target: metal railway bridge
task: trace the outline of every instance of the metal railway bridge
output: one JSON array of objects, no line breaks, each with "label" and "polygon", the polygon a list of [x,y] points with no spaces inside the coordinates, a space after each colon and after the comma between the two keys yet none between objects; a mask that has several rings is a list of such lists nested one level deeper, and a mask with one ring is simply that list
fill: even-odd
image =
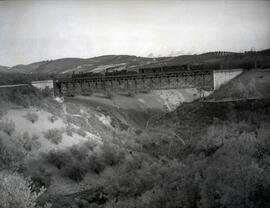
[{"label": "metal railway bridge", "polygon": [[160,73],[147,73],[129,74],[114,76],[96,76],[77,78],[62,78],[54,79],[53,86],[54,84],[54,91],[55,95],[75,95],[80,94],[85,95],[89,95],[94,92],[139,92],[153,90],[169,89],[188,88],[195,88],[207,90],[213,90],[214,87],[213,72],[212,70],[205,70],[203,71],[183,71]]}]

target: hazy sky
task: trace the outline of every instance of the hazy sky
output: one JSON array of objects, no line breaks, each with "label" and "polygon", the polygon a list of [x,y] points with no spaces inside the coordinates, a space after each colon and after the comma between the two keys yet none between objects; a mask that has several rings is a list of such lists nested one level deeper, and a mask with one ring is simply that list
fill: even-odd
[{"label": "hazy sky", "polygon": [[39,1],[0,1],[0,65],[9,65],[24,64],[42,60],[70,57],[81,57],[85,58],[108,54],[126,54],[142,56],[147,56],[152,52],[155,56],[164,55],[169,55],[173,53],[197,53],[220,50],[231,51],[240,51],[253,49],[257,50],[270,48],[270,1],[221,0],[217,1],[211,0],[207,1],[159,0],[153,1],[149,0],[143,1],[111,0],[75,1]]}]

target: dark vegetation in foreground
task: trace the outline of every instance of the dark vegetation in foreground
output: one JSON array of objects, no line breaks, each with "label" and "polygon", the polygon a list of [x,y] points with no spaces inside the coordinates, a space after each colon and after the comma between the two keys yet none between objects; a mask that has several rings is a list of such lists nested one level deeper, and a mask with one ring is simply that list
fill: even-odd
[{"label": "dark vegetation in foreground", "polygon": [[[111,140],[96,148],[99,144],[91,142],[64,150],[52,151],[42,156],[26,166],[22,161],[26,151],[19,145],[15,146],[5,145],[1,137],[9,137],[12,142],[16,142],[11,131],[5,131],[5,125],[0,128],[0,195],[6,201],[0,201],[0,207],[10,207],[11,202],[18,207],[23,207],[26,202],[23,197],[29,195],[27,207],[37,207],[35,202],[44,207],[63,208],[68,207],[85,208],[89,207],[124,208],[180,208],[237,207],[269,207],[270,200],[270,99],[254,100],[220,103],[209,103],[197,102],[184,104],[175,111],[164,116],[155,122],[139,135],[125,134],[119,133]],[[48,192],[41,195],[44,191],[41,187],[50,188],[54,174],[60,176],[76,184],[85,185],[84,191],[67,195],[56,195]],[[4,171],[9,170],[16,171],[31,179],[24,180],[17,174],[5,175]],[[11,99],[18,105],[21,101],[14,98],[11,92],[4,95],[6,100]],[[3,187],[8,187],[11,195],[4,195]],[[20,195],[17,191],[16,187],[21,184],[23,188]],[[87,185],[89,178],[99,178],[96,182],[92,181]],[[28,95],[35,97],[35,89]],[[37,96],[44,97],[37,92]],[[35,99],[29,98],[32,103]]]},{"label": "dark vegetation in foreground", "polygon": [[47,88],[43,89],[45,90],[40,90],[30,85],[29,86],[25,86],[18,88],[0,88],[0,99],[1,97],[0,103],[3,102],[10,103],[27,108],[31,106],[40,106],[44,104],[45,102],[53,100],[52,99],[52,95],[53,93],[51,89]]},{"label": "dark vegetation in foreground", "polygon": [[[84,181],[87,174],[97,175],[105,180],[98,184],[93,184],[92,188],[85,192],[58,197],[52,196],[53,207],[112,207],[122,208],[131,207],[169,208],[184,207],[266,207],[270,204],[270,156],[270,99],[224,103],[197,103],[185,104],[174,112],[166,115],[153,126],[139,136],[121,137],[103,145],[99,153],[95,152],[93,144],[75,147],[66,151],[56,152],[51,152],[43,157],[44,162],[39,164],[50,163],[65,177],[78,183]],[[42,182],[42,170],[36,176],[38,180]],[[97,191],[101,196],[95,198]],[[104,174],[110,169],[110,174]]]}]

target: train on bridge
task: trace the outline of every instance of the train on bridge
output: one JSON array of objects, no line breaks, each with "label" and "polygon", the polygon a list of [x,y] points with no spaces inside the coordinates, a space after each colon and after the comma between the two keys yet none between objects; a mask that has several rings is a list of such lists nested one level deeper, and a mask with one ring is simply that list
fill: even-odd
[{"label": "train on bridge", "polygon": [[217,64],[213,65],[214,64],[208,65],[202,64],[190,65],[186,64],[184,65],[180,65],[160,66],[153,66],[149,67],[139,68],[135,70],[125,70],[127,69],[118,70],[114,67],[107,68],[102,74],[102,72],[96,73],[98,72],[88,72],[74,73],[66,75],[60,75],[59,78],[63,77],[64,78],[85,78],[111,76],[117,76],[134,75],[141,74],[139,75],[148,74],[163,74],[176,72],[187,71],[210,70],[220,69],[220,65]]},{"label": "train on bridge", "polygon": [[247,69],[258,68],[257,63],[251,62],[233,63],[226,64],[214,63],[193,64],[171,65],[164,66],[152,65],[134,69],[134,70],[128,69],[120,70],[116,67],[107,68],[102,72],[97,73],[95,72],[90,72],[66,74],[61,74],[56,76],[53,83],[54,85],[55,94],[62,95],[89,94],[93,92],[138,92],[148,90],[175,89],[182,88],[195,88],[209,91],[210,90],[217,89],[220,84],[220,79],[230,79],[242,73],[243,69]]},{"label": "train on bridge", "polygon": [[73,72],[72,74],[65,74],[57,75],[56,78],[67,78],[71,79],[82,78],[98,78],[115,76],[116,77],[137,75],[160,74],[173,73],[177,72],[194,71],[209,71],[223,69],[233,69],[237,68],[246,69],[257,68],[257,67],[261,68],[259,63],[252,62],[248,61],[250,62],[236,63],[235,64],[231,63],[227,64],[225,63],[219,64],[221,63],[213,63],[191,64],[174,65],[162,66],[151,66],[140,68],[138,68],[134,70],[126,70],[128,69],[117,70],[117,67],[111,67],[104,70],[104,72],[83,72],[77,73]]}]

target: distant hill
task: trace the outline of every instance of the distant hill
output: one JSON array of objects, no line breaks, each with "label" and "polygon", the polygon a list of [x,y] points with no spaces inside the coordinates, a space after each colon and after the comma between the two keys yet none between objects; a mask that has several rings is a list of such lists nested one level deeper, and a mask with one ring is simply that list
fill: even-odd
[{"label": "distant hill", "polygon": [[168,59],[159,60],[154,63],[149,64],[148,67],[160,66],[169,65],[193,64],[198,64],[217,63],[222,64],[227,65],[225,64],[239,63],[252,61],[259,60],[257,61],[262,61],[270,66],[270,49],[266,50],[256,52],[250,51],[242,53],[228,52],[219,51],[215,52],[210,52],[201,54],[189,55],[181,55],[181,56],[166,58]]},{"label": "distant hill", "polygon": [[6,66],[0,66],[0,73],[12,73],[16,72],[14,69]]},{"label": "distant hill", "polygon": [[97,71],[101,71],[107,68],[111,67],[115,67],[121,69],[128,69],[136,67],[154,62],[155,59],[151,58],[138,57],[134,56],[122,55],[109,55],[105,56],[101,56],[87,59],[73,58],[67,58],[48,61],[45,61],[34,63],[27,65],[18,65],[11,68],[21,71],[25,73],[34,73],[38,72],[47,73],[59,73],[80,72],[86,72],[94,70]]},{"label": "distant hill", "polygon": [[238,53],[218,51],[195,55],[184,55],[173,57],[165,57],[153,58],[141,57],[125,55],[110,55],[95,57],[87,59],[75,58],[66,58],[54,60],[44,61],[34,63],[27,65],[18,65],[9,69],[11,70],[24,73],[70,73],[75,72],[75,73],[92,71],[99,72],[112,67],[116,70],[121,70],[125,69],[129,70],[136,69],[142,67],[149,67],[169,65],[193,64],[214,63],[220,63],[220,64],[244,62],[248,61],[261,60],[265,62],[270,62],[270,49],[256,52],[249,51],[251,52]]}]

